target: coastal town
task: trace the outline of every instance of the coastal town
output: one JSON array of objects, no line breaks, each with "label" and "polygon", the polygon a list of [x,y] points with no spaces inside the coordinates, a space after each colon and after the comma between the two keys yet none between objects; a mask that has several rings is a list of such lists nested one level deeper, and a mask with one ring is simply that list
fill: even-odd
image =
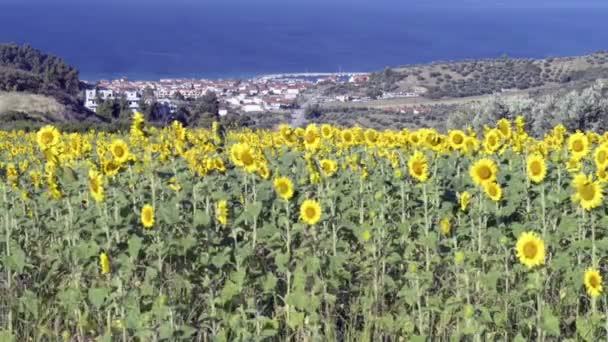
[{"label": "coastal town", "polygon": [[[350,74],[295,74],[271,75],[245,80],[173,79],[162,79],[158,81],[139,81],[123,78],[112,80],[100,80],[96,84],[92,84],[85,94],[85,106],[94,112],[102,101],[124,97],[128,101],[130,109],[137,110],[143,101],[150,102],[154,101],[175,110],[180,102],[196,100],[209,92],[216,93],[219,103],[219,115],[225,115],[230,112],[245,113],[287,111],[298,106],[298,97],[318,85],[347,84],[361,85],[369,80],[369,74],[359,73]],[[325,97],[317,94],[313,100],[318,103],[322,102],[337,101],[344,102],[360,100],[351,96],[345,96]]]}]

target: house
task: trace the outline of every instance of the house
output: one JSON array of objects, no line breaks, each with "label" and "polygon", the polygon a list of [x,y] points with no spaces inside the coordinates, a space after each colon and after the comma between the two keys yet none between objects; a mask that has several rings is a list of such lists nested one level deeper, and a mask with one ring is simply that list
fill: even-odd
[{"label": "house", "polygon": [[99,105],[99,100],[103,101],[116,99],[124,96],[128,102],[130,109],[135,110],[139,109],[139,103],[141,100],[141,93],[136,90],[128,90],[121,92],[116,92],[112,90],[104,89],[96,89],[85,90],[85,107],[92,111],[96,111]]},{"label": "house", "polygon": [[256,112],[262,112],[263,110],[262,106],[259,104],[247,104],[242,107],[242,110],[247,113]]}]

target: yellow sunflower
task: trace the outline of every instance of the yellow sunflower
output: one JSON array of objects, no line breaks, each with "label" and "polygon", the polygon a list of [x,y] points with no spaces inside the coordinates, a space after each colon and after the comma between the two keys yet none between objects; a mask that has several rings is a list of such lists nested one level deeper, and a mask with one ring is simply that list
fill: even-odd
[{"label": "yellow sunflower", "polygon": [[126,142],[125,142],[121,139],[117,139],[111,142],[109,149],[114,159],[118,164],[122,164],[129,160],[129,156],[130,158],[129,148]]},{"label": "yellow sunflower", "polygon": [[144,227],[149,229],[153,227],[155,222],[155,211],[153,206],[149,205],[144,205],[141,211],[141,221]]},{"label": "yellow sunflower", "polygon": [[411,176],[420,182],[424,182],[428,180],[428,163],[426,157],[420,151],[416,151],[413,155],[409,157],[408,162],[408,169],[410,176]]},{"label": "yellow sunflower", "polygon": [[543,181],[546,176],[547,170],[545,161],[543,157],[539,154],[531,154],[527,159],[527,174],[529,178],[532,182],[539,183]]},{"label": "yellow sunflower", "polygon": [[604,144],[602,144],[595,150],[594,155],[594,160],[597,168],[604,168],[608,166],[608,145]]},{"label": "yellow sunflower", "polygon": [[58,144],[60,140],[61,135],[58,129],[50,125],[48,125],[43,127],[38,131],[36,136],[38,144],[42,150],[46,150]]},{"label": "yellow sunflower", "polygon": [[320,161],[320,167],[322,171],[325,176],[330,177],[337,172],[338,169],[337,164],[334,160],[328,159],[324,159]]},{"label": "yellow sunflower", "polygon": [[491,129],[485,134],[485,138],[483,144],[484,149],[486,153],[491,154],[495,153],[502,145],[502,138],[501,134],[498,129]]},{"label": "yellow sunflower", "polygon": [[101,269],[101,274],[108,274],[111,272],[111,268],[110,261],[108,255],[104,252],[102,252],[99,257],[99,262]]},{"label": "yellow sunflower", "polygon": [[496,163],[492,160],[485,158],[479,160],[472,165],[469,171],[471,177],[474,183],[480,186],[487,182],[493,182],[496,180],[498,173],[498,167]]},{"label": "yellow sunflower", "polygon": [[317,201],[313,200],[305,200],[300,207],[300,218],[309,225],[313,225],[319,222],[321,218],[322,212],[321,206]]},{"label": "yellow sunflower", "polygon": [[459,151],[464,149],[465,147],[465,142],[467,137],[465,133],[463,131],[459,130],[453,130],[449,132],[448,138],[448,142],[451,148]]},{"label": "yellow sunflower", "polygon": [[468,207],[472,197],[470,193],[466,191],[462,192],[464,193],[459,194],[459,202],[461,211],[466,211]]},{"label": "yellow sunflower", "polygon": [[279,196],[280,197],[286,200],[288,200],[292,198],[294,194],[294,187],[292,182],[289,178],[285,177],[281,177],[274,180],[274,187],[276,191]]},{"label": "yellow sunflower", "polygon": [[328,124],[323,124],[321,127],[321,134],[323,138],[327,140],[331,139],[333,132],[332,126]]},{"label": "yellow sunflower", "polygon": [[499,202],[502,197],[502,190],[501,186],[497,183],[493,182],[485,182],[483,186],[484,187],[484,191],[489,198],[493,201],[497,202],[498,200]]},{"label": "yellow sunflower", "polygon": [[89,189],[93,198],[98,202],[102,202],[105,197],[103,185],[103,180],[102,175],[98,172],[94,170],[89,170]]},{"label": "yellow sunflower", "polygon": [[451,228],[451,223],[449,218],[445,217],[446,218],[441,219],[439,223],[439,227],[442,234],[446,236],[450,234]]},{"label": "yellow sunflower", "polygon": [[226,200],[222,200],[217,203],[216,208],[216,218],[218,222],[222,225],[227,225],[228,221],[228,209],[227,202]]},{"label": "yellow sunflower", "polygon": [[509,120],[502,118],[504,119],[500,119],[497,123],[497,128],[501,135],[503,139],[507,140],[511,138],[512,132],[512,124]]},{"label": "yellow sunflower", "polygon": [[523,232],[519,237],[516,244],[516,253],[519,260],[522,264],[531,269],[532,267],[543,265],[545,260],[545,246],[543,241],[536,233],[530,232]]},{"label": "yellow sunflower", "polygon": [[574,177],[572,184],[576,191],[572,198],[575,203],[579,203],[585,210],[590,210],[599,207],[602,203],[603,199],[602,186],[599,182],[593,181],[592,176],[587,176],[581,173]]},{"label": "yellow sunflower", "polygon": [[574,158],[580,160],[586,156],[589,152],[589,143],[588,138],[584,133],[578,132],[569,136],[568,141],[568,148]]},{"label": "yellow sunflower", "polygon": [[587,292],[590,296],[594,298],[599,296],[603,292],[602,282],[602,278],[600,273],[597,269],[593,268],[588,268],[584,275],[584,282]]}]

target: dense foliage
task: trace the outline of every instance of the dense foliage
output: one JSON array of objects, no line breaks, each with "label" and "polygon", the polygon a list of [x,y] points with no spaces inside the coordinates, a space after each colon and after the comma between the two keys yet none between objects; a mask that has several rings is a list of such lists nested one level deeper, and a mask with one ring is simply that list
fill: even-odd
[{"label": "dense foliage", "polygon": [[2,44],[0,47],[0,90],[9,91],[25,91],[34,93],[47,94],[57,90],[65,92],[73,96],[77,95],[79,91],[79,74],[78,70],[68,65],[60,58],[46,54],[27,45],[21,46],[13,44]]},{"label": "dense foliage", "polygon": [[51,125],[30,134],[18,131],[0,133],[1,172],[0,201],[0,340],[141,340],[263,340],[268,339],[373,341],[402,338],[409,340],[604,340],[608,335],[605,324],[608,307],[602,285],[608,244],[603,189],[608,178],[608,136],[590,132],[569,133],[560,124],[538,141],[527,134],[524,119],[502,120],[481,132],[453,130],[444,136],[431,129],[392,131],[312,125],[302,129],[228,131],[224,138],[216,130],[187,130],[179,122],[161,130],[147,125],[142,114],[136,114],[128,133],[63,134]]}]

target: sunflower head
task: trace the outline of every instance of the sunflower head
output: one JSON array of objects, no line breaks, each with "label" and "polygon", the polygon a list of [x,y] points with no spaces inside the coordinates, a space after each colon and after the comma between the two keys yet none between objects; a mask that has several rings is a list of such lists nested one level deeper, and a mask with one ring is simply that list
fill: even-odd
[{"label": "sunflower head", "polygon": [[464,192],[459,194],[459,202],[461,211],[466,211],[468,207],[471,200],[472,196],[469,192],[465,191]]},{"label": "sunflower head", "polygon": [[570,152],[573,157],[579,160],[586,156],[589,152],[589,141],[587,136],[580,132],[578,132],[571,135],[568,139],[568,147]]},{"label": "sunflower head", "polygon": [[320,221],[322,212],[320,204],[317,201],[308,199],[303,202],[300,207],[300,218],[305,222],[310,225],[314,225]]},{"label": "sunflower head", "polygon": [[105,198],[103,184],[103,180],[102,175],[98,172],[94,170],[89,170],[89,189],[93,198],[98,202],[102,202]]},{"label": "sunflower head", "polygon": [[43,127],[38,131],[36,136],[38,145],[42,150],[46,150],[58,144],[60,140],[61,135],[58,129],[50,125],[48,125]]},{"label": "sunflower head", "polygon": [[294,187],[292,182],[289,178],[285,177],[281,177],[274,180],[274,187],[279,197],[283,199],[288,200],[292,198],[294,193]]},{"label": "sunflower head", "polygon": [[446,236],[450,234],[451,230],[451,223],[449,218],[445,217],[439,221],[439,227],[442,234]]},{"label": "sunflower head", "polygon": [[221,200],[217,203],[216,208],[216,218],[219,223],[224,226],[227,225],[228,221],[228,205],[226,200]]},{"label": "sunflower head", "polygon": [[413,155],[409,157],[408,162],[408,169],[410,176],[420,182],[427,182],[429,174],[428,169],[428,163],[426,158],[424,154],[420,151],[416,151]]},{"label": "sunflower head", "polygon": [[575,190],[572,200],[576,203],[578,203],[586,210],[590,210],[601,206],[603,199],[602,186],[599,181],[593,181],[593,177],[580,173],[573,178],[572,185]]},{"label": "sunflower head", "polygon": [[502,197],[502,189],[500,185],[498,183],[494,182],[487,182],[483,184],[484,190],[484,191],[489,198],[493,201],[498,202]]},{"label": "sunflower head", "polygon": [[105,252],[101,252],[99,256],[99,262],[101,270],[101,274],[108,274],[111,272],[111,268],[110,261],[108,256]]},{"label": "sunflower head", "polygon": [[325,176],[330,177],[337,171],[337,164],[334,160],[328,159],[324,159],[320,161],[320,167],[322,171]]},{"label": "sunflower head", "polygon": [[459,151],[464,149],[467,136],[466,135],[463,131],[459,130],[453,130],[449,132],[448,139],[449,146],[454,150],[458,150]]},{"label": "sunflower head", "polygon": [[535,183],[539,183],[543,181],[546,176],[547,170],[545,160],[540,154],[532,154],[527,159],[527,174],[530,180]]},{"label": "sunflower head", "polygon": [[480,186],[487,182],[493,182],[496,180],[498,173],[498,166],[493,160],[484,158],[477,161],[472,165],[469,171],[471,177],[474,183]]},{"label": "sunflower head", "polygon": [[544,242],[536,233],[530,232],[523,232],[519,237],[516,244],[516,253],[519,260],[522,264],[529,268],[534,268],[532,267],[543,265],[545,260],[545,247]]},{"label": "sunflower head", "polygon": [[122,164],[129,160],[130,155],[128,146],[126,142],[121,139],[115,139],[110,145],[110,151],[114,159],[118,164]]},{"label": "sunflower head", "polygon": [[155,211],[153,206],[149,205],[144,205],[141,211],[141,221],[144,227],[149,229],[153,227],[155,222]]},{"label": "sunflower head", "polygon": [[602,282],[602,278],[600,272],[596,269],[590,268],[585,271],[584,277],[584,284],[589,295],[594,298],[599,296],[603,292]]}]

